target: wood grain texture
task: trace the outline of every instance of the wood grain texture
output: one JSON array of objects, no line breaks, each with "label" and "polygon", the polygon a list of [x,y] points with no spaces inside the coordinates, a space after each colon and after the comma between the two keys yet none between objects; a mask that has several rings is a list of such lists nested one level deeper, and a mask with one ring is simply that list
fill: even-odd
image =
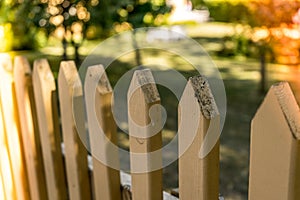
[{"label": "wood grain texture", "polygon": [[33,94],[31,71],[30,66],[28,60],[24,57],[16,57],[14,63],[14,78],[16,90],[17,104],[19,112],[20,124],[24,149],[26,163],[28,176],[30,195],[32,200],[36,200],[43,199],[47,200],[48,196],[47,195],[46,182],[44,172],[44,168],[39,134],[38,127],[36,127],[34,123],[35,118],[35,104]]},{"label": "wood grain texture", "polygon": [[[60,105],[63,139],[65,147],[65,155],[67,176],[69,193],[71,200],[83,200],[92,198],[91,194],[91,190],[89,176],[88,171],[87,150],[80,139],[79,134],[86,136],[85,125],[85,114],[84,109],[83,94],[81,82],[74,61],[65,61],[61,62],[59,74],[58,78],[58,82]],[[81,120],[76,119],[76,125],[74,119],[73,105],[75,109],[79,109]]]},{"label": "wood grain texture", "polygon": [[36,105],[37,119],[41,142],[45,173],[47,189],[48,193],[48,199],[59,200],[63,200],[67,199],[67,188],[66,184],[63,160],[62,156],[60,131],[56,128],[57,126],[57,116],[54,114],[57,113],[57,107],[53,106],[56,90],[55,81],[49,65],[47,59],[42,59],[34,61],[33,74],[32,78],[33,84],[34,94]]},{"label": "wood grain texture", "polygon": [[[118,146],[112,149],[112,144],[117,145],[117,129],[114,120],[111,108],[112,106],[112,89],[104,69],[102,65],[98,65],[96,66],[92,66],[88,68],[85,80],[85,98],[89,131],[89,133],[91,144],[91,149],[93,161],[93,178],[95,195],[95,199],[99,200],[103,199],[108,200],[121,200],[121,190],[119,166]],[[108,167],[110,166],[114,166],[114,168]]]}]

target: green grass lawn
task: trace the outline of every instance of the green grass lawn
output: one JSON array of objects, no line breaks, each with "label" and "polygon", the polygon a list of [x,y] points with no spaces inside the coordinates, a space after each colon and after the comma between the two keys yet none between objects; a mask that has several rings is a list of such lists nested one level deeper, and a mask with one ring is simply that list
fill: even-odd
[{"label": "green grass lawn", "polygon": [[[251,121],[264,96],[259,93],[259,82],[260,78],[259,69],[259,63],[254,59],[245,58],[241,57],[237,58],[233,57],[231,58],[219,57],[215,53],[222,44],[221,38],[226,34],[232,34],[232,25],[227,26],[223,24],[206,24],[207,30],[218,30],[216,34],[208,34],[204,25],[195,26],[187,28],[187,32],[192,36],[196,38],[209,53],[219,70],[225,85],[227,100],[227,115],[226,120],[221,137],[221,154],[220,158],[221,162],[220,183],[221,194],[227,199],[247,199],[249,157],[250,129]],[[172,54],[167,52],[161,52],[146,50],[141,52],[142,59],[145,63],[149,60],[172,67],[187,77],[195,75],[196,71],[185,61],[178,56]],[[300,95],[300,84],[298,80],[300,76],[300,69],[296,66],[289,66],[274,64],[268,64],[268,76],[267,87],[278,81],[289,81],[298,98]],[[171,92],[162,87],[158,87],[162,96],[162,103],[166,108],[168,112],[168,120],[163,134],[165,143],[172,139],[176,132],[177,128],[177,106],[178,102]],[[115,85],[117,81],[128,70],[135,66],[134,53],[130,53],[121,57],[113,63],[107,72],[112,84]],[[40,53],[36,52],[20,52],[29,58],[31,62],[36,58],[47,57],[56,76],[59,67],[60,57],[55,54],[56,50],[48,47]],[[177,162],[176,162],[164,169],[164,185],[166,189],[174,188],[178,187]],[[128,137],[122,133],[120,136],[120,145],[124,148],[128,148]],[[83,46],[82,52],[88,52],[97,45],[97,42],[90,42]]]}]

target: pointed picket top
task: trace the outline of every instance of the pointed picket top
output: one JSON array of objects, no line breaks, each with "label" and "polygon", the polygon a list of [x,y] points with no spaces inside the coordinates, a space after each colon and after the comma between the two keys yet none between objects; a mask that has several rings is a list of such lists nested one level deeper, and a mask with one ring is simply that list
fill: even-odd
[{"label": "pointed picket top", "polygon": [[201,111],[204,117],[208,119],[211,119],[219,115],[219,112],[214,98],[207,79],[204,77],[200,75],[199,76],[195,76],[190,78],[189,80],[190,80],[188,84],[191,84],[194,90],[195,96],[200,106]]},{"label": "pointed picket top", "polygon": [[299,133],[300,122],[299,113],[299,108],[293,95],[288,83],[279,83],[271,87],[264,100],[253,118],[251,126],[250,164],[249,171],[249,200],[253,200],[261,198],[266,199],[300,199],[300,192],[298,188],[300,187],[300,156]]},{"label": "pointed picket top", "polygon": [[128,92],[128,118],[130,141],[130,154],[132,182],[132,196],[133,200],[143,199],[148,200],[156,199],[159,200],[163,199],[162,186],[162,157],[161,153],[162,143],[162,138],[161,131],[163,123],[162,122],[162,108],[160,104],[160,99],[158,91],[155,84],[154,79],[150,70],[146,69],[147,70],[138,70],[134,72]]},{"label": "pointed picket top", "polygon": [[90,84],[95,84],[97,87],[98,92],[101,94],[111,93],[112,92],[112,88],[104,68],[102,65],[94,65],[96,66],[92,66],[88,67],[85,80],[86,80],[90,80],[88,82],[86,81],[85,84],[85,90],[90,90],[89,85]]},{"label": "pointed picket top", "polygon": [[117,142],[117,128],[113,116],[111,106],[112,108],[112,94],[113,92],[109,81],[102,65],[96,65],[94,66],[90,66],[87,70],[85,81],[85,88],[84,92],[88,123],[90,140],[91,142],[91,150],[93,162],[93,179],[95,194],[95,199],[119,200],[121,199],[120,180],[120,172],[118,171],[120,168]]},{"label": "pointed picket top", "polygon": [[[189,128],[192,130],[189,134],[192,139],[195,135],[199,125],[199,118],[203,117],[208,120],[212,120],[208,128],[207,132],[204,136],[203,143],[199,151],[199,157],[204,158],[212,149],[217,142],[220,136],[219,123],[219,119],[220,115],[213,95],[208,82],[207,78],[201,75],[197,75],[199,76],[190,77],[179,103],[179,105],[182,109],[179,118],[182,118],[181,126],[180,124],[179,129],[185,129]],[[182,146],[181,152],[185,150],[189,145],[189,140],[183,140],[187,142]],[[190,110],[194,112],[196,116],[190,120],[186,120],[190,117],[190,111],[185,110]]]},{"label": "pointed picket top", "polygon": [[143,93],[146,103],[150,104],[155,102],[160,101],[160,97],[152,74],[150,70],[148,69],[145,69],[141,70],[137,70],[135,71],[129,87],[128,95],[128,99],[130,99],[134,92],[139,88],[141,88],[143,92]]},{"label": "pointed picket top", "polygon": [[21,56],[17,56],[16,58],[15,56],[14,63],[14,75],[18,74],[17,73],[17,72],[21,72],[23,74],[27,75],[31,75],[31,70],[30,65],[28,61],[29,60],[25,58],[27,57]]},{"label": "pointed picket top", "polygon": [[70,93],[72,93],[73,96],[81,96],[83,95],[82,84],[74,61],[62,61],[60,65],[59,75],[58,80],[60,80],[64,79],[64,80],[69,87]]},{"label": "pointed picket top", "polygon": [[271,90],[274,90],[274,92],[277,98],[279,105],[280,105],[287,122],[288,123],[295,138],[299,139],[300,141],[300,112],[299,107],[291,89],[288,83],[286,82],[281,82],[276,85],[272,86]]},{"label": "pointed picket top", "polygon": [[[111,111],[112,99],[112,95],[113,91],[104,69],[102,65],[97,65],[93,66],[90,66],[87,71],[85,80],[84,91],[85,100],[87,115],[89,119],[88,121],[91,139],[92,151],[96,157],[101,154],[102,156],[100,149],[105,148],[100,146],[105,145],[105,142],[109,142],[106,140],[111,137],[110,134],[115,135],[115,131],[116,127]],[[105,121],[107,116],[111,117],[110,118],[110,125],[106,125]],[[110,133],[106,134],[104,129],[108,126],[114,130],[106,130]],[[104,158],[108,163],[111,159],[110,155],[108,158]],[[108,112],[106,117],[101,113]],[[101,137],[99,141],[97,141],[97,137]],[[100,109],[106,109],[105,111]]]},{"label": "pointed picket top", "polygon": [[179,128],[178,133],[179,137],[178,141],[179,145],[179,189],[180,199],[184,200],[195,199],[203,200],[218,199],[219,193],[219,148],[220,122],[219,113],[213,96],[206,78],[202,76],[196,76],[189,79],[179,103]]},{"label": "pointed picket top", "polygon": [[[160,104],[160,97],[152,74],[149,69],[143,69],[141,70],[136,70],[133,75],[128,91],[127,95],[128,107],[129,105],[128,114],[128,119],[129,123],[131,123],[135,130],[130,133],[130,135],[139,138],[148,138],[155,135],[157,133],[159,133],[165,123],[166,119],[166,112],[164,108]],[[143,117],[136,117],[132,115],[132,112],[140,106],[145,106],[150,110],[144,111],[150,114]]]},{"label": "pointed picket top", "polygon": [[89,139],[87,134],[86,125],[85,113],[84,108],[83,89],[81,80],[74,61],[62,61],[60,65],[60,68],[58,78],[58,85],[60,85],[62,89],[63,88],[67,87],[66,91],[64,92],[69,92],[62,95],[67,95],[71,100],[70,105],[72,109],[70,112],[72,113],[77,132],[80,137],[81,141],[86,148],[89,149]]},{"label": "pointed picket top", "polygon": [[16,56],[14,62],[14,77],[16,92],[16,97],[18,108],[22,138],[28,174],[28,178],[30,186],[30,191],[31,199],[35,200],[42,199],[48,199],[47,195],[46,182],[44,174],[44,167],[41,149],[40,139],[40,135],[38,129],[34,120],[36,120],[36,106],[34,100],[31,71],[29,62],[25,57],[21,56]]},{"label": "pointed picket top", "polygon": [[46,87],[46,89],[51,90],[56,90],[55,81],[54,77],[47,59],[40,59],[34,61],[33,74],[33,79],[37,79],[38,82],[39,80],[40,86]]},{"label": "pointed picket top", "polygon": [[91,190],[88,171],[88,163],[87,158],[88,152],[81,139],[86,137],[85,124],[85,115],[83,93],[81,81],[74,62],[72,61],[63,61],[61,63],[58,78],[58,86],[60,101],[60,105],[63,139],[65,147],[65,154],[67,177],[69,188],[70,200],[79,199],[91,199]]}]

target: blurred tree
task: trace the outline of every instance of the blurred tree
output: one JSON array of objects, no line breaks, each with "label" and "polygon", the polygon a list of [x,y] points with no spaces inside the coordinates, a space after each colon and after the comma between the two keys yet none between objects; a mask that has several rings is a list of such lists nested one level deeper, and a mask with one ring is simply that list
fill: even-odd
[{"label": "blurred tree", "polygon": [[[123,25],[125,29],[126,27],[134,28],[152,26],[156,26],[165,23],[164,14],[169,13],[171,8],[167,5],[165,0],[123,0],[125,1],[120,1],[113,7],[112,18],[113,22],[118,22],[113,24],[115,26],[124,24]],[[118,32],[118,27],[116,27],[116,28]]]},{"label": "blurred tree", "polygon": [[[78,51],[79,46],[82,44],[84,38],[92,38],[93,32],[95,34],[97,27],[101,27],[103,33],[110,32],[112,27],[116,28],[117,32],[135,27],[147,26],[153,24],[156,17],[163,13],[167,12],[168,10],[164,0],[127,0],[121,1],[113,0],[109,1],[89,0],[90,1],[82,0],[34,0],[38,3],[35,4],[37,12],[32,13],[35,25],[45,29],[48,34],[53,33],[59,38],[61,39],[64,49],[64,58],[66,58],[66,47],[67,43],[71,43],[75,49],[75,57],[78,61],[79,56]],[[149,20],[150,18],[154,20]]]},{"label": "blurred tree", "polygon": [[[118,1],[118,3],[113,6],[112,17],[114,30],[117,32],[121,32],[121,31],[134,29],[139,27],[143,27],[156,26],[166,23],[166,18],[165,14],[170,12],[171,8],[167,5],[165,0],[126,0],[122,1]],[[141,55],[139,51],[138,45],[135,38],[136,31],[133,30],[132,40],[132,44],[135,50],[136,63],[138,66],[142,65],[141,59]]]},{"label": "blurred tree", "polygon": [[52,34],[61,40],[64,51],[64,59],[67,59],[67,45],[70,44],[75,48],[75,59],[79,59],[78,49],[85,38],[91,39],[110,34],[112,30],[118,32],[138,27],[158,25],[164,23],[164,19],[163,14],[171,10],[166,5],[165,0],[126,0],[122,1],[116,0],[105,1],[93,0],[0,0],[0,24],[9,24],[12,30],[14,38],[14,49],[30,49],[34,48],[39,40],[38,36],[43,34],[46,38]]},{"label": "blurred tree", "polygon": [[12,43],[10,48],[15,50],[24,49],[32,49],[36,47],[37,43],[35,39],[37,32],[37,30],[32,22],[28,16],[31,11],[31,0],[24,0],[20,1],[14,0],[4,0],[0,2],[0,24],[1,24],[9,28],[13,37]]},{"label": "blurred tree", "polygon": [[63,56],[64,59],[67,59],[67,44],[71,44],[75,50],[75,57],[76,61],[79,61],[79,56],[78,49],[86,36],[88,26],[90,25],[91,14],[89,10],[93,7],[95,7],[99,4],[99,0],[92,0],[88,1],[82,0],[33,0],[31,4],[31,11],[29,14],[31,20],[35,25],[37,27],[44,30],[47,35],[53,34],[54,35],[61,40],[64,51]]},{"label": "blurred tree", "polygon": [[251,20],[249,20],[249,24],[253,27],[259,27],[262,29],[254,35],[254,41],[257,45],[259,49],[260,60],[261,66],[261,85],[260,90],[263,94],[266,90],[265,86],[266,82],[266,56],[267,52],[271,50],[272,43],[276,37],[276,32],[272,31],[273,28],[282,26],[284,24],[288,25],[292,23],[293,16],[297,11],[300,6],[300,2],[297,0],[257,0],[251,2],[250,6],[251,16]]}]

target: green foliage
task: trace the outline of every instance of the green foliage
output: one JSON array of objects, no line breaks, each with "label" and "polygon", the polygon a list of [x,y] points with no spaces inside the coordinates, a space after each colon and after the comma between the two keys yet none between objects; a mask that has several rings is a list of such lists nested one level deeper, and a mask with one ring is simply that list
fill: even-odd
[{"label": "green foliage", "polygon": [[[170,8],[166,5],[165,0],[126,0],[122,1],[116,0],[104,1],[96,0],[24,0],[22,2],[17,0],[2,0],[0,3],[0,25],[8,27],[12,34],[13,40],[11,45],[13,50],[24,49],[33,49],[40,46],[42,42],[45,43],[45,39],[52,34],[57,35],[62,39],[66,39],[68,42],[80,44],[86,38],[91,39],[98,38],[102,36],[108,37],[116,23],[127,23],[127,26],[132,28],[146,26],[153,26],[164,20],[156,20],[163,14],[170,12]],[[58,35],[58,29],[61,29]]]},{"label": "green foliage", "polygon": [[127,22],[131,24],[133,28],[148,26],[152,26],[155,24],[154,21],[157,16],[161,14],[164,14],[170,12],[170,8],[165,4],[165,1],[149,1],[142,2],[138,0],[130,0],[128,1],[123,1],[119,5],[119,7],[115,11],[112,16],[113,21],[120,22]]},{"label": "green foliage", "polygon": [[222,48],[218,53],[217,55],[219,56],[226,57],[237,56],[254,57],[254,58],[258,57],[257,51],[257,47],[256,46],[251,39],[242,34],[237,34],[235,35],[230,37],[228,36],[223,38],[223,40],[222,44],[223,44]]},{"label": "green foliage", "polygon": [[[25,49],[35,49],[38,45],[37,40],[34,39],[38,31],[32,22],[30,18],[31,6],[32,1],[28,0],[24,0],[21,4],[17,1],[11,0],[13,1],[0,1],[0,10],[1,14],[0,19],[0,24],[10,28],[11,34],[6,33],[5,35],[6,43],[10,43],[9,47],[4,50],[8,50],[12,49],[14,50]],[[11,41],[7,40],[11,39]]]},{"label": "green foliage", "polygon": [[35,39],[35,35],[36,35],[38,31],[36,27],[34,25],[30,18],[31,4],[30,6],[31,1],[29,0],[24,0],[24,2],[18,5],[15,10],[14,15],[14,20],[10,23],[12,23],[12,28],[14,35],[14,48],[15,50],[24,49],[34,49],[38,44],[36,40]]},{"label": "green foliage", "polygon": [[209,10],[211,18],[215,21],[224,22],[229,22],[248,23],[251,19],[251,13],[247,4],[242,3],[238,3],[234,4],[227,1],[223,1],[219,2],[205,2],[205,4]]},{"label": "green foliage", "polygon": [[105,37],[108,33],[109,34],[111,26],[112,26],[113,22],[110,16],[111,15],[110,12],[111,12],[110,3],[112,1],[101,0],[97,6],[89,6],[88,8],[91,14],[91,18],[88,23],[87,25],[88,25],[87,31],[92,29],[90,37],[87,33],[87,36],[92,39],[101,36]]}]

